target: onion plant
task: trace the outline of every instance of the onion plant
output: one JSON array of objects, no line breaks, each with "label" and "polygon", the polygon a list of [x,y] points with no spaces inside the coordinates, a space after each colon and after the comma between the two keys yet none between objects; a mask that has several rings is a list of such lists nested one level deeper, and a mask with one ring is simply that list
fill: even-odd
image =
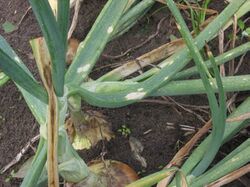
[{"label": "onion plant", "polygon": [[[216,180],[249,162],[247,155],[250,151],[249,140],[245,142],[215,166],[208,170],[207,169],[213,160],[221,145],[232,138],[238,131],[246,126],[245,121],[226,123],[226,110],[224,92],[250,90],[250,75],[245,75],[220,78],[217,66],[230,60],[250,50],[249,42],[214,58],[210,52],[206,62],[198,52],[211,40],[216,36],[220,29],[230,24],[230,20],[234,14],[244,15],[249,9],[249,0],[232,0],[229,4],[210,24],[193,39],[179,11],[172,0],[165,1],[176,19],[177,23],[186,45],[164,60],[157,66],[160,68],[153,68],[143,74],[131,79],[126,79],[127,74],[118,71],[106,74],[95,80],[89,81],[89,76],[98,59],[108,42],[123,34],[154,4],[154,0],[144,0],[140,1],[132,0],[108,0],[85,39],[81,42],[71,65],[66,69],[67,38],[70,4],[69,0],[58,0],[56,15],[52,10],[48,0],[39,1],[29,0],[32,8],[42,31],[44,39],[40,38],[30,41],[43,85],[37,81],[4,38],[0,36],[0,68],[18,87],[30,109],[40,126],[40,139],[35,156],[28,172],[22,183],[22,187],[32,187],[42,185],[47,181],[49,186],[59,186],[59,175],[68,182],[77,183],[83,181],[90,186],[106,186],[107,184],[101,182],[96,174],[91,171],[84,161],[73,148],[69,140],[64,126],[66,115],[69,110],[79,111],[81,107],[81,100],[94,106],[112,108],[124,106],[137,102],[144,98],[152,96],[181,95],[207,93],[211,110],[213,125],[212,133],[202,142],[181,168],[173,167],[148,176],[133,183],[128,186],[151,186],[172,173],[177,171],[177,182],[171,185],[179,185],[184,181],[192,186],[202,186]],[[236,116],[249,112],[250,101],[248,98],[231,116]],[[193,58],[197,66],[182,70]],[[201,78],[194,80],[184,80],[193,74],[199,74]],[[214,77],[210,74],[209,67],[214,71]],[[218,100],[215,95],[216,91],[219,95]],[[239,162],[233,162],[236,158]]]}]

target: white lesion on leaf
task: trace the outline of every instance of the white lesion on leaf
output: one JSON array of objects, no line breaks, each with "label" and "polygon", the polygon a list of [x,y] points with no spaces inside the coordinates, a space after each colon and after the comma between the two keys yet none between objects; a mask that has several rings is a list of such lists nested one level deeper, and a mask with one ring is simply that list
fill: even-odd
[{"label": "white lesion on leaf", "polygon": [[83,66],[78,68],[77,71],[78,74],[83,73],[88,71],[90,67],[90,64],[87,64]]},{"label": "white lesion on leaf", "polygon": [[19,56],[14,56],[15,61],[19,63],[20,65],[21,62],[19,58],[17,57]]},{"label": "white lesion on leaf", "polygon": [[181,26],[177,23],[176,25],[179,31],[180,29],[181,31]]},{"label": "white lesion on leaf", "polygon": [[137,91],[140,92],[144,90],[144,88],[138,88]]},{"label": "white lesion on leaf", "polygon": [[166,76],[164,79],[164,81],[168,80],[169,78],[169,76]]},{"label": "white lesion on leaf", "polygon": [[130,93],[125,96],[126,100],[133,100],[142,99],[146,94],[146,92],[132,92]]},{"label": "white lesion on leaf", "polygon": [[232,55],[232,53],[227,53],[229,54],[225,55],[225,58],[231,57]]},{"label": "white lesion on leaf", "polygon": [[107,30],[107,33],[110,34],[112,33],[114,29],[113,30],[113,26],[109,26]]},{"label": "white lesion on leaf", "polygon": [[[170,59],[166,62],[165,63],[160,65],[161,68],[163,68],[167,66],[171,65],[176,61],[177,61],[179,57],[176,57],[175,60],[171,58],[172,59]],[[159,68],[159,70],[160,70],[160,69]]]}]

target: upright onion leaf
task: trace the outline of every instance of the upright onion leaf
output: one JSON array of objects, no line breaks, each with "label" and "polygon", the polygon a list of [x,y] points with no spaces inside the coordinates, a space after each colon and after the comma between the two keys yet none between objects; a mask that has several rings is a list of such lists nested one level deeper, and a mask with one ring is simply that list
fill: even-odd
[{"label": "upright onion leaf", "polygon": [[80,45],[78,51],[74,60],[72,64],[66,74],[66,83],[78,84],[82,83],[89,73],[95,64],[101,53],[112,35],[123,12],[127,5],[128,0],[119,1],[115,0],[109,0],[98,17],[89,33],[84,41]]},{"label": "upright onion leaf", "polygon": [[193,176],[198,176],[204,172],[208,167],[213,160],[220,147],[222,143],[222,135],[224,134],[226,114],[226,104],[225,100],[223,87],[221,79],[213,58],[210,53],[211,60],[214,64],[214,71],[219,93],[219,105],[214,92],[212,88],[211,83],[209,80],[209,73],[197,46],[196,45],[180,12],[175,4],[173,0],[166,0],[167,5],[171,11],[175,18],[177,22],[177,26],[182,36],[185,41],[194,60],[203,82],[207,95],[209,103],[211,109],[213,126],[212,135],[211,145],[209,150],[205,153],[204,157],[192,172]]},{"label": "upright onion leaf", "polygon": [[65,42],[65,46],[68,46],[66,45],[67,43],[67,37],[69,21],[70,7],[70,0],[59,0],[58,3],[58,7],[57,20],[59,27],[59,28],[62,33],[62,37],[64,42]]},{"label": "upright onion leaf", "polygon": [[59,24],[58,24],[49,4],[48,0],[29,0],[30,3],[41,29],[47,44],[49,51],[52,63],[52,80],[57,96],[61,96],[63,95],[64,85],[65,63],[66,55],[66,42],[64,41],[62,32],[60,29]]}]

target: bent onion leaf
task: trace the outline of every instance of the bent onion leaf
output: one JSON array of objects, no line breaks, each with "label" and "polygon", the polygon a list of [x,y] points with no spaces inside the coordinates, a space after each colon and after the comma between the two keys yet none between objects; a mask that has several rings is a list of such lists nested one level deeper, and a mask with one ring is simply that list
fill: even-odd
[{"label": "bent onion leaf", "polygon": [[4,73],[8,76],[21,87],[29,92],[30,94],[35,96],[44,102],[47,102],[47,95],[43,87],[40,85],[38,83],[33,77],[26,66],[24,65],[3,37],[0,36],[0,67]]}]

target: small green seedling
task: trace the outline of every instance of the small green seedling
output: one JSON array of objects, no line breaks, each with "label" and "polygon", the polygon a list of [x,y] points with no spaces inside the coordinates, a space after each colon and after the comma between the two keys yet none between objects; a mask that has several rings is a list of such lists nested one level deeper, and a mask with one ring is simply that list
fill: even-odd
[{"label": "small green seedling", "polygon": [[200,27],[205,20],[206,16],[206,11],[202,11],[193,9],[190,4],[191,3],[197,4],[196,5],[196,6],[201,8],[205,10],[208,8],[210,1],[211,0],[206,0],[200,5],[199,1],[193,1],[183,0],[185,4],[186,3],[189,7],[190,5],[190,10],[192,25],[194,31],[197,36],[200,32]]},{"label": "small green seedling", "polygon": [[6,22],[2,24],[2,29],[3,29],[5,33],[9,33],[15,31],[17,28],[15,25],[8,21],[6,21]]},{"label": "small green seedling", "polygon": [[121,133],[122,136],[127,137],[131,134],[131,129],[126,126],[127,125],[122,125],[121,128],[118,129],[118,132]]},{"label": "small green seedling", "polygon": [[244,31],[245,27],[245,24],[243,20],[242,19],[238,19],[237,24],[241,31]]},{"label": "small green seedling", "polygon": [[[236,37],[237,41],[239,39],[243,39],[244,37],[248,37],[249,35],[249,30],[248,32],[246,31],[250,28],[246,28],[246,26],[243,20],[242,19],[238,19],[237,21],[237,25],[240,31],[239,33],[240,33],[238,36],[238,31]],[[227,39],[232,40],[234,36],[233,35],[235,34],[231,33],[226,36],[229,38]]]}]

